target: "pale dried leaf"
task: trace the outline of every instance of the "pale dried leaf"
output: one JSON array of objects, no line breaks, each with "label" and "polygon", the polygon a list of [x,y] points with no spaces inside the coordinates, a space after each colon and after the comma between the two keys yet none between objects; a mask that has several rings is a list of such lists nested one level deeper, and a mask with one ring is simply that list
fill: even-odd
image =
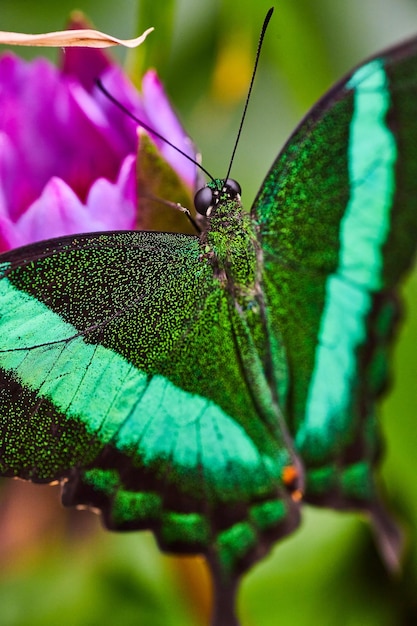
[{"label": "pale dried leaf", "polygon": [[119,45],[131,48],[139,46],[146,38],[148,34],[155,29],[149,28],[139,37],[132,39],[122,40],[93,29],[83,29],[58,31],[42,34],[28,34],[0,31],[0,44],[12,45],[31,46],[58,47],[85,47],[102,48]]}]

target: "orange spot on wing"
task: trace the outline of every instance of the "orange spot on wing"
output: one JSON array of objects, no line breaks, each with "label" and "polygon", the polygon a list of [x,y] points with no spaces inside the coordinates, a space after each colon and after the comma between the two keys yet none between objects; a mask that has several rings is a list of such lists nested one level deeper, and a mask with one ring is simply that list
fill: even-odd
[{"label": "orange spot on wing", "polygon": [[284,467],[282,477],[283,482],[290,492],[291,499],[295,502],[299,502],[303,497],[303,492],[298,486],[299,473],[297,468],[293,464],[288,466]]},{"label": "orange spot on wing", "polygon": [[292,465],[284,467],[283,471],[282,478],[283,481],[286,486],[290,486],[298,479],[299,475],[298,471],[296,467]]},{"label": "orange spot on wing", "polygon": [[294,502],[298,502],[302,500],[303,496],[303,492],[299,489],[297,489],[291,494],[291,498]]}]

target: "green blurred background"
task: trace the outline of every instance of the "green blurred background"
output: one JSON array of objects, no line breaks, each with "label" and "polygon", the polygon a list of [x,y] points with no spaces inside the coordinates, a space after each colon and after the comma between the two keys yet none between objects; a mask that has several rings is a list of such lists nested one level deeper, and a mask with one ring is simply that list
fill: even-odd
[{"label": "green blurred background", "polygon": [[[0,485],[0,626],[142,626],[199,626],[207,623],[208,583],[201,561],[161,556],[148,533],[117,535],[102,531],[98,518],[88,512],[66,512],[59,506],[57,489],[4,481]],[[245,578],[240,596],[241,626],[270,626],[290,623],[297,626],[393,626],[417,624],[417,430],[416,417],[417,275],[411,276],[404,288],[408,313],[394,357],[395,382],[381,412],[387,447],[382,468],[387,498],[407,531],[408,545],[402,577],[395,581],[386,574],[373,545],[370,529],[358,516],[306,509],[302,529],[281,544]],[[117,54],[137,81],[141,70],[150,65],[156,66],[187,130],[202,151],[205,166],[215,175],[225,175],[251,70],[259,29],[272,0],[179,0],[117,0],[62,0],[57,4],[39,0],[0,0],[0,29],[31,32],[62,29],[71,10],[78,7],[88,15],[96,27],[120,37],[131,37],[152,24],[156,29],[138,56]],[[243,184],[243,199],[248,208],[274,157],[302,115],[345,72],[368,56],[417,32],[417,0],[279,0],[267,37],[252,100],[232,174]],[[35,51],[19,50],[26,57]]]}]

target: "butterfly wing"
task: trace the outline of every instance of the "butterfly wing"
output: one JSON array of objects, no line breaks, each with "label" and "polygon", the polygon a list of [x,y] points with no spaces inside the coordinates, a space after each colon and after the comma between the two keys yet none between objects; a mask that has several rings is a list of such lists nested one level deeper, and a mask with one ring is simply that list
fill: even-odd
[{"label": "butterfly wing", "polygon": [[288,356],[290,385],[286,409],[287,422],[307,469],[307,500],[343,508],[352,507],[370,509],[382,534],[388,535],[393,532],[379,510],[371,470],[379,450],[374,404],[387,384],[387,357],[399,311],[396,293],[398,283],[410,266],[415,255],[417,227],[417,129],[415,122],[417,111],[417,41],[413,40],[369,61],[354,71],[314,107],[290,139],[268,174],[251,211],[258,224],[264,257],[264,286],[275,325],[283,334]]},{"label": "butterfly wing", "polygon": [[262,412],[253,393],[253,386],[268,391],[248,329],[228,293],[214,277],[211,265],[202,259],[199,239],[193,236],[143,232],[93,234],[43,242],[2,255],[0,287],[0,380],[1,418],[0,470],[2,475],[17,476],[39,482],[64,481],[63,502],[68,505],[84,504],[102,509],[107,527],[118,529],[153,528],[163,549],[205,553],[213,547],[232,563],[250,561],[250,551],[295,526],[299,515],[283,484],[283,469],[294,460],[280,432],[273,407]]}]

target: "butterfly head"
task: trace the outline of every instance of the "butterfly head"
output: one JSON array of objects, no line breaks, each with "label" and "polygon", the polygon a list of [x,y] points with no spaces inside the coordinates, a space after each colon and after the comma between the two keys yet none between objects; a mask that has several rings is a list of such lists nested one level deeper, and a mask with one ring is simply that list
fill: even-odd
[{"label": "butterfly head", "polygon": [[215,179],[202,188],[195,194],[194,201],[195,208],[198,213],[205,217],[210,217],[214,208],[221,203],[236,199],[240,202],[241,187],[238,182],[233,179]]}]

